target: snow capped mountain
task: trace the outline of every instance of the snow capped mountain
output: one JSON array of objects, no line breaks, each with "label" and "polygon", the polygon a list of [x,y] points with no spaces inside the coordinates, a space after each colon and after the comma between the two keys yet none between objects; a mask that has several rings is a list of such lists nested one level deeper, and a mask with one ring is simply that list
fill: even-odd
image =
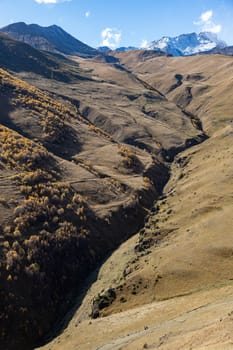
[{"label": "snow capped mountain", "polygon": [[[154,50],[162,52],[168,55],[179,56],[187,56],[210,51],[214,49],[217,50],[223,49],[227,47],[227,44],[223,41],[218,39],[217,35],[213,33],[209,32],[202,32],[198,34],[196,33],[182,34],[176,37],[171,37],[165,36],[158,40],[151,43],[145,50]],[[121,47],[114,50],[114,51],[121,52],[135,50],[138,48],[130,46],[128,47]],[[101,47],[97,50],[104,51],[108,51],[111,49],[108,47]]]},{"label": "snow capped mountain", "polygon": [[176,37],[164,37],[156,41],[154,41],[149,45],[148,49],[152,50],[159,49],[169,54],[176,56],[184,56],[191,55],[203,52],[208,51],[215,48],[223,48],[227,46],[225,42],[218,39],[216,34],[208,32],[202,32],[198,34],[194,33],[187,34],[183,34]]}]

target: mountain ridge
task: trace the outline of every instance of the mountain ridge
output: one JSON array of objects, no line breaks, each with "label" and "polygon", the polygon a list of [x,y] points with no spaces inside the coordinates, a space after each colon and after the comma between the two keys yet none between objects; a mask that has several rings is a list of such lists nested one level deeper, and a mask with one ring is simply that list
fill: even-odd
[{"label": "mountain ridge", "polygon": [[77,55],[83,57],[93,57],[99,54],[97,50],[87,45],[75,38],[60,27],[56,25],[52,25],[47,27],[43,27],[39,25],[35,24],[27,24],[23,22],[20,22],[11,24],[0,29],[0,31],[6,34],[15,39],[23,42],[29,44],[35,48],[46,51],[71,55]]},{"label": "mountain ridge", "polygon": [[[56,54],[43,51],[36,49],[27,43],[21,42],[8,36],[7,34],[0,32],[0,64],[2,68],[16,72],[30,72],[34,74],[40,75],[46,78],[51,78],[65,82],[70,82],[75,79],[91,79],[91,77],[84,73],[80,71],[75,63],[64,56],[60,54]],[[75,66],[72,74],[71,66]]]},{"label": "mountain ridge", "polygon": [[146,48],[138,48],[134,46],[123,46],[112,49],[107,46],[101,46],[95,49],[77,39],[55,24],[45,27],[35,24],[27,24],[23,22],[18,22],[6,26],[0,29],[0,32],[7,34],[10,37],[28,44],[37,49],[49,52],[78,56],[85,58],[91,58],[99,55],[107,57],[112,52],[124,52],[138,50],[145,50],[162,52],[168,55],[177,56],[186,56],[203,53],[210,53],[231,54],[231,49],[227,50],[227,44],[222,40],[218,39],[217,35],[210,32],[206,32],[181,34],[174,37],[164,36],[160,39],[152,41]]},{"label": "mountain ridge", "polygon": [[193,33],[183,34],[175,37],[171,37],[165,36],[158,40],[152,42],[149,46],[150,49],[159,49],[165,52],[174,56],[186,56],[196,54],[203,52],[208,51],[214,48],[223,48],[227,46],[226,43],[221,40],[219,40],[215,34],[208,32],[202,32],[198,34],[194,32]]},{"label": "mountain ridge", "polygon": [[164,36],[160,39],[152,41],[147,47],[143,48],[138,48],[133,46],[123,47],[119,47],[113,50],[106,46],[97,48],[103,52],[111,51],[118,52],[124,52],[136,50],[154,50],[162,52],[168,55],[177,56],[187,56],[195,54],[204,53],[218,53],[227,52],[226,48],[228,47],[226,43],[218,38],[217,35],[210,32],[202,32],[198,34],[194,32],[193,33],[181,34],[175,37]]}]

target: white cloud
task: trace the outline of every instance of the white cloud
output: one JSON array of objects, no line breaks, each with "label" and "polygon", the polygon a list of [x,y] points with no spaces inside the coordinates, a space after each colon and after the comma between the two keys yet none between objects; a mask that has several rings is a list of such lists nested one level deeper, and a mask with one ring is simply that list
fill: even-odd
[{"label": "white cloud", "polygon": [[210,32],[215,33],[216,34],[221,32],[222,28],[221,24],[215,24],[212,18],[213,18],[213,11],[211,10],[205,11],[207,12],[202,13],[198,20],[199,21],[195,21],[194,24],[199,26],[201,31]]},{"label": "white cloud", "polygon": [[90,15],[90,11],[86,11],[85,13],[85,17],[87,17],[87,19]]},{"label": "white cloud", "polygon": [[41,4],[56,4],[62,2],[73,1],[71,0],[35,0],[36,3]]},{"label": "white cloud", "polygon": [[140,45],[140,48],[144,49],[148,48],[149,44],[147,40],[144,39],[144,41],[143,39]]},{"label": "white cloud", "polygon": [[121,40],[121,32],[118,30],[114,28],[112,28],[106,27],[108,28],[103,29],[101,33],[102,41],[101,46],[108,46],[109,48],[114,49],[118,47]]},{"label": "white cloud", "polygon": [[210,26],[206,26],[204,30],[205,31],[211,32],[216,34],[221,32],[222,28],[223,27],[219,24],[217,25],[213,24]]},{"label": "white cloud", "polygon": [[207,22],[207,21],[211,20],[211,19],[213,15],[213,11],[211,10],[209,10],[201,14],[200,18],[203,22]]}]

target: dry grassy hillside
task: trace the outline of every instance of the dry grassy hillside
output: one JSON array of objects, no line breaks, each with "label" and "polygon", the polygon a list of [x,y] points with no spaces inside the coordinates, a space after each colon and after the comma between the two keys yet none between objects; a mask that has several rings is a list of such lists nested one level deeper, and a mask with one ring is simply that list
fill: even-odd
[{"label": "dry grassy hillside", "polygon": [[[129,57],[127,53],[117,54],[124,66],[131,71],[134,77],[144,81],[152,87],[160,90],[166,98],[173,101],[190,116],[199,117],[209,139],[178,154],[171,166],[171,175],[161,197],[155,204],[144,226],[139,233],[119,247],[102,266],[98,275],[66,329],[53,341],[41,348],[54,350],[67,349],[94,350],[137,349],[231,349],[233,341],[232,335],[233,271],[233,243],[232,238],[233,218],[232,214],[233,204],[233,168],[232,161],[233,151],[232,98],[232,58],[221,56],[199,56],[183,58],[173,58],[159,57],[141,60],[134,51]],[[91,319],[90,314],[94,312],[97,304],[101,318]]]},{"label": "dry grassy hillside", "polygon": [[120,62],[139,77],[155,88],[159,89],[165,95],[181,107],[192,113],[200,118],[203,124],[204,130],[209,134],[213,134],[215,130],[223,127],[232,121],[232,116],[231,112],[232,106],[232,84],[233,64],[232,57],[221,55],[195,56],[181,58],[165,57],[157,57],[141,61],[135,52],[133,59],[125,54],[121,54]]},{"label": "dry grassy hillside", "polygon": [[[160,170],[166,179],[167,173],[165,167],[146,153],[131,146],[127,147],[113,141],[111,137],[82,118],[74,105],[68,101],[64,103],[58,102],[42,91],[1,70],[0,74],[1,90],[1,125],[0,132],[1,198],[0,207],[1,229],[1,276],[2,280],[1,291],[1,341],[8,349],[17,347],[28,346],[48,330],[59,314],[64,312],[71,301],[72,291],[76,289],[77,280],[84,277],[106,253],[110,249],[126,235],[137,228],[144,215],[143,205],[149,205],[156,194],[156,189],[147,172],[154,174]],[[130,228],[126,225],[121,234],[114,232],[115,220],[123,209],[126,217],[133,209],[136,217]],[[103,156],[109,152],[111,156],[109,160],[103,161]],[[88,157],[89,151],[93,157],[93,163]],[[105,236],[111,233],[111,238],[107,240]],[[10,339],[13,330],[16,337]]]},{"label": "dry grassy hillside", "polygon": [[191,117],[182,112],[180,108],[174,103],[168,100],[163,94],[140,81],[132,74],[123,69],[119,64],[107,64],[98,60],[85,60],[76,57],[75,61],[83,72],[88,73],[91,80],[79,81],[81,80],[67,84],[57,81],[45,79],[24,73],[20,73],[20,77],[42,89],[71,98],[79,108],[79,112],[85,119],[106,132],[113,137],[115,141],[124,142],[136,146],[141,149],[145,149],[154,154],[159,154],[161,149],[170,150],[180,147],[186,147],[186,142],[202,134],[201,130],[196,125]]},{"label": "dry grassy hillside", "polygon": [[[88,274],[115,248],[142,227],[145,217],[155,198],[159,196],[169,176],[169,161],[181,150],[203,141],[206,137],[198,123],[158,91],[145,84],[118,64],[102,62],[98,59],[94,60],[76,59],[75,63],[68,59],[56,57],[61,71],[71,78],[69,84],[62,82],[57,74],[48,78],[31,66],[24,70],[19,50],[17,70],[11,62],[10,71],[0,70],[0,155],[1,182],[0,219],[0,266],[1,280],[0,299],[1,345],[6,349],[30,349],[53,328],[73,305],[74,297],[81,289]],[[36,59],[42,59],[44,65],[44,54],[40,53]]]}]

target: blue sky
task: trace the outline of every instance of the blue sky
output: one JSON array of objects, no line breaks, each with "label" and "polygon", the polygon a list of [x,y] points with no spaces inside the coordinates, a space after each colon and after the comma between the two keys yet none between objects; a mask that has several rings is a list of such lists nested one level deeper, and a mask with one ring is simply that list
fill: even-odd
[{"label": "blue sky", "polygon": [[113,48],[117,46],[146,46],[146,44],[165,35],[174,36],[184,33],[197,32],[204,30],[215,32],[218,36],[229,44],[233,44],[233,0],[193,0],[189,1],[185,0],[0,0],[0,27],[15,22],[23,21],[27,23],[35,23],[45,26],[56,24],[60,26],[80,40],[94,47],[102,45],[107,45]]}]

